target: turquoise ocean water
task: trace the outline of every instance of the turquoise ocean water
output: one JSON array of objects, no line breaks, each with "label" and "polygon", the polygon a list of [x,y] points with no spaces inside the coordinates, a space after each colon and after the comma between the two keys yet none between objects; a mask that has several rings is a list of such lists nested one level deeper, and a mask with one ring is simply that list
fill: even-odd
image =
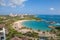
[{"label": "turquoise ocean water", "polygon": [[23,23],[24,26],[28,28],[31,28],[35,30],[40,30],[45,31],[46,30],[50,30],[50,28],[48,28],[48,25],[50,25],[45,22],[41,21],[42,22],[34,21],[27,21]]},{"label": "turquoise ocean water", "polygon": [[[52,25],[46,22],[47,21],[53,21],[59,24],[60,24],[60,16],[58,16],[54,15],[56,16],[52,15],[54,16],[48,15],[50,16],[46,15],[39,15],[36,17],[41,18],[44,20],[47,20],[45,21],[26,21],[22,23],[22,25],[28,28],[32,28],[34,30],[38,30],[45,31],[49,30],[47,31],[51,30],[49,27],[49,25]],[[53,25],[55,25],[54,23]]]}]

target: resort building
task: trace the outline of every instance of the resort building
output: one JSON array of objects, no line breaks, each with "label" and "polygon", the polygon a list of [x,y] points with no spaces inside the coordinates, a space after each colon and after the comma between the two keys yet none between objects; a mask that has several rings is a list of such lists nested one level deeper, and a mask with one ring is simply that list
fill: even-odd
[{"label": "resort building", "polygon": [[28,38],[24,37],[20,38],[15,36],[16,37],[14,37],[10,40],[30,40]]},{"label": "resort building", "polygon": [[5,31],[4,25],[2,24],[0,24],[0,40],[6,40]]},{"label": "resort building", "polygon": [[39,34],[39,39],[42,40],[48,40],[55,39],[56,35],[54,34],[52,34],[48,32],[43,32]]},{"label": "resort building", "polygon": [[17,14],[10,13],[9,16],[14,17],[18,16],[17,15]]}]

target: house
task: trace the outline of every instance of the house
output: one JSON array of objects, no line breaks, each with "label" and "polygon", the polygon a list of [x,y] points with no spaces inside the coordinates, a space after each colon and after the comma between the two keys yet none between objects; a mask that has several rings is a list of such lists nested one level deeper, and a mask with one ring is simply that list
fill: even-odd
[{"label": "house", "polygon": [[15,36],[16,37],[14,37],[10,40],[28,40],[28,38],[24,37],[20,38]]},{"label": "house", "polygon": [[4,24],[0,24],[0,40],[6,40],[5,31],[4,25],[5,26]]}]

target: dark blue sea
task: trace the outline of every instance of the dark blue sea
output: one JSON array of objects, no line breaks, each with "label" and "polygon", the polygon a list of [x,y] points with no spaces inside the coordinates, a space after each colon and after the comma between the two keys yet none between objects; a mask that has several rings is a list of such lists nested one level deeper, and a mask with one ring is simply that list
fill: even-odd
[{"label": "dark blue sea", "polygon": [[[51,26],[49,25],[55,26],[53,25],[60,26],[60,15],[35,15],[36,17],[42,19],[44,21],[26,21],[22,23],[22,25],[28,28],[33,28],[31,29],[36,30],[47,31],[48,30],[49,31],[52,29],[48,27]],[[50,24],[51,21],[52,23],[55,22],[54,24]]]},{"label": "dark blue sea", "polygon": [[36,17],[41,18],[47,21],[54,21],[58,23],[60,23],[60,15],[39,15]]}]

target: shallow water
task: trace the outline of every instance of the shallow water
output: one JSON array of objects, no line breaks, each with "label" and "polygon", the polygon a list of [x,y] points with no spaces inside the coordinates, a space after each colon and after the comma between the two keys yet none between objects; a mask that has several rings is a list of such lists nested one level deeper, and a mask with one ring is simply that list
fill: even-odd
[{"label": "shallow water", "polygon": [[[46,21],[40,21],[41,22],[35,21],[27,21],[22,23],[22,25],[28,28],[33,28],[31,29],[38,30],[46,31],[49,30],[47,31],[51,30],[49,27],[49,25],[52,25],[50,24],[47,22],[45,22],[48,21],[53,22],[60,23],[60,15],[37,15],[39,16],[35,15],[39,18],[41,18]],[[54,23],[53,25],[55,25]]]},{"label": "shallow water", "polygon": [[50,30],[50,28],[48,26],[49,24],[43,21],[37,22],[39,21],[25,21],[27,22],[23,22],[22,25],[28,28],[31,28],[35,30],[42,30],[43,31]]}]

